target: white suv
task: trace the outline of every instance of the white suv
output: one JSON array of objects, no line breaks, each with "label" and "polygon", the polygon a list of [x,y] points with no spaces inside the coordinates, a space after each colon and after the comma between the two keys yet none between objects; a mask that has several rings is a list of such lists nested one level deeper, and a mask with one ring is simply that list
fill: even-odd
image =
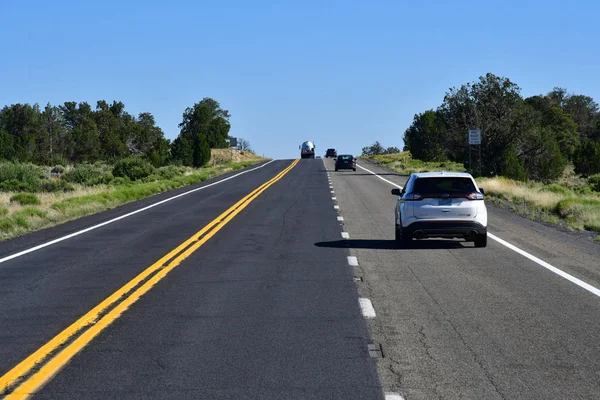
[{"label": "white suv", "polygon": [[484,201],[484,191],[478,187],[472,176],[466,173],[442,172],[412,173],[404,188],[391,190],[393,195],[399,196],[395,208],[395,238],[398,243],[405,246],[409,246],[413,238],[419,239],[431,237],[456,238],[463,238],[468,241],[474,241],[475,247],[485,247],[487,243],[487,211]]}]

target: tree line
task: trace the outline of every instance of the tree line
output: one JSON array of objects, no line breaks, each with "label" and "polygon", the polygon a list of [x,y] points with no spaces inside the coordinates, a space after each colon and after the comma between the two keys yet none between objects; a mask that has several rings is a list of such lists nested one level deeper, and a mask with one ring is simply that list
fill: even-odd
[{"label": "tree line", "polygon": [[[555,88],[547,94],[523,98],[519,86],[508,79],[489,73],[477,81],[448,90],[440,107],[415,115],[412,123],[404,134],[404,150],[410,151],[413,157],[425,161],[453,161],[463,163],[468,167],[469,149],[467,138],[468,130],[481,129],[481,174],[487,176],[501,175],[520,180],[530,179],[548,181],[558,178],[562,173],[567,163],[573,163],[576,172],[585,176],[600,172],[600,111],[597,103],[589,96],[568,93],[564,88]],[[477,157],[478,151],[473,145],[473,155]]]},{"label": "tree line", "polygon": [[156,167],[171,163],[200,167],[209,161],[211,148],[228,148],[230,113],[212,98],[205,98],[184,111],[178,137],[172,142],[164,137],[164,133],[156,124],[152,114],[146,111],[135,116],[125,111],[125,105],[117,100],[109,103],[104,100],[98,101],[94,110],[87,102],[67,102],[58,106],[46,105],[43,110],[36,104],[14,104],[0,109],[0,161],[29,162],[44,165],[90,163],[98,161],[113,162],[131,156],[143,157]]}]

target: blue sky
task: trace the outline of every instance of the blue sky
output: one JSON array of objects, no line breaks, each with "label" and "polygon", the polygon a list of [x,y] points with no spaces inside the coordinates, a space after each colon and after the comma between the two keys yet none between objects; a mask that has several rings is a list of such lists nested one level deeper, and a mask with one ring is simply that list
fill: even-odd
[{"label": "blue sky", "polygon": [[556,85],[600,100],[600,2],[592,1],[565,2],[553,0],[535,1],[376,1],[228,1],[27,1],[0,0],[0,35],[2,39],[0,69],[0,106],[16,103],[60,104],[66,101],[88,101],[93,107],[98,99],[123,101],[129,113],[151,112],[167,137],[175,139],[183,110],[204,97],[213,97],[231,112],[232,136],[247,138],[257,153],[274,158],[297,158],[300,142],[313,139],[320,155],[330,146],[344,152],[359,154],[362,147],[379,139],[385,146],[402,146],[402,135],[416,113],[439,106],[448,88],[472,81],[488,72],[509,78],[521,86],[523,96],[549,92]]}]

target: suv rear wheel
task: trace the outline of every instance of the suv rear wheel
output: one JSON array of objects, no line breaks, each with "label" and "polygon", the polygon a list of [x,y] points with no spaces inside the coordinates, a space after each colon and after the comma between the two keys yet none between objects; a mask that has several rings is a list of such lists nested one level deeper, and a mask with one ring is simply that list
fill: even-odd
[{"label": "suv rear wheel", "polygon": [[408,235],[404,234],[402,228],[398,225],[396,225],[395,230],[395,241],[398,246],[406,248],[409,247],[412,242],[412,237]]},{"label": "suv rear wheel", "polygon": [[474,241],[475,247],[479,248],[486,247],[487,245],[487,234],[478,234]]}]

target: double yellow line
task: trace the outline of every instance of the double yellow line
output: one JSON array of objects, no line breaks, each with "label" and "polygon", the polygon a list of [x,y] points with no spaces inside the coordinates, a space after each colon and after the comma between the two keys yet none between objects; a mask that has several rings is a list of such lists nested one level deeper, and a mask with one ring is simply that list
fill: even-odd
[{"label": "double yellow line", "polygon": [[297,158],[294,162],[270,180],[258,187],[212,221],[198,232],[134,278],[40,348],[0,378],[0,395],[6,395],[5,399],[25,399],[36,392],[56,374],[79,352],[103,330],[111,324],[135,302],[214,235],[258,196],[279,180],[299,162]]}]

